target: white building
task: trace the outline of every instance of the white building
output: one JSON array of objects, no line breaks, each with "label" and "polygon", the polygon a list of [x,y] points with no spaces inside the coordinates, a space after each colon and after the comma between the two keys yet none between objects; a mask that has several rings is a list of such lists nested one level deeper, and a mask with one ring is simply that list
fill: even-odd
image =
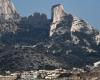
[{"label": "white building", "polygon": [[38,76],[38,72],[36,71],[26,71],[21,74],[21,79],[24,79],[27,80],[25,79],[30,80],[32,79],[32,80],[37,78]]}]

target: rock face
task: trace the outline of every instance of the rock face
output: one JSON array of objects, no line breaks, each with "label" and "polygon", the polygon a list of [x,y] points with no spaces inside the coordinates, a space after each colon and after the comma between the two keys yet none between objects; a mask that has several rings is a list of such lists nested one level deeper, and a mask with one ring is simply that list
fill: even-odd
[{"label": "rock face", "polygon": [[100,31],[95,37],[96,44],[99,45],[100,43]]},{"label": "rock face", "polygon": [[[28,44],[32,44],[35,40],[35,42],[43,40],[48,38],[49,32],[49,27],[48,27],[50,23],[49,24],[49,20],[48,20],[46,15],[45,14],[35,13],[34,14],[27,17],[22,17],[20,21],[19,22],[18,24],[17,22],[17,26],[15,25],[11,27],[10,25],[10,27],[9,32],[16,31],[14,34],[8,33],[2,36],[3,38],[2,39],[4,43],[5,41],[5,44],[11,43],[9,44],[14,43],[16,43],[14,42],[19,43],[25,43],[23,42],[27,43],[28,41]],[[10,38],[10,36],[13,36],[13,38]],[[4,28],[7,30],[5,31],[8,31],[6,28],[8,27]],[[0,27],[3,28],[5,27]],[[11,21],[10,23],[12,23]]]},{"label": "rock face", "polygon": [[54,31],[56,28],[58,23],[62,20],[63,20],[64,16],[66,16],[65,12],[64,11],[63,5],[59,4],[55,5],[54,5],[51,10],[52,12],[52,22],[50,32],[50,36],[52,36],[54,32]]},{"label": "rock face", "polygon": [[91,33],[93,32],[93,29],[90,24],[89,24],[83,20],[78,18],[79,17],[73,17],[73,21],[71,29],[72,32],[79,32],[86,31],[88,34],[88,32]]},{"label": "rock face", "polygon": [[0,0],[0,18],[8,19],[11,18],[18,18],[19,16],[19,15],[16,10],[12,2],[10,1],[12,0]]},{"label": "rock face", "polygon": [[52,15],[53,23],[58,22],[56,21],[61,21],[62,20],[65,15],[66,17],[66,15],[64,11],[63,5],[59,4],[55,5],[54,5],[51,10],[52,11]]},{"label": "rock face", "polygon": [[[64,32],[66,32],[66,31],[70,31],[70,29],[72,24],[73,18],[71,14],[67,14],[67,13],[66,14],[63,7],[63,5],[59,4],[53,6],[51,11],[52,11],[52,22],[50,26],[50,36],[52,36],[55,32],[62,33],[63,34]],[[62,28],[64,29],[61,31],[61,27],[59,28],[59,26],[61,26],[62,25],[63,27]],[[66,24],[62,25],[63,23],[66,23]],[[59,30],[59,31],[56,31]],[[65,26],[67,26],[65,27]],[[61,24],[61,25],[60,24]],[[58,29],[59,28],[59,29]]]},{"label": "rock face", "polygon": [[20,18],[20,17],[15,8],[11,0],[0,0],[0,32],[11,32],[15,33],[15,30],[16,32],[18,28],[17,24]]}]

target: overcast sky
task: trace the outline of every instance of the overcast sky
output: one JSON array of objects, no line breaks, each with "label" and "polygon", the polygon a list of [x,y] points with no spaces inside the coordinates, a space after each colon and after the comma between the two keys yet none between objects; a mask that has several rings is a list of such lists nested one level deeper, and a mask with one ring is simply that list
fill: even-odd
[{"label": "overcast sky", "polygon": [[93,26],[100,30],[100,8],[99,10],[100,6],[100,0],[13,0],[14,3],[16,7],[18,12],[23,16],[27,16],[34,13],[34,12],[38,12],[47,14],[49,19],[51,16],[51,6],[55,4],[59,4],[57,3],[63,4],[66,11],[66,12],[71,13],[74,15],[79,17],[82,18],[88,22]]}]

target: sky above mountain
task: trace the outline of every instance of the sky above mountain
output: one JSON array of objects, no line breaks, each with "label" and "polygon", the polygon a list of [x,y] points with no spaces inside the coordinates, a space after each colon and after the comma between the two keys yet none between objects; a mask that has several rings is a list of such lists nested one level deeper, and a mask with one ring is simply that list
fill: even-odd
[{"label": "sky above mountain", "polygon": [[55,4],[59,4],[57,3],[63,4],[66,12],[69,13],[70,13],[81,18],[86,20],[88,22],[93,26],[100,30],[100,9],[99,11],[100,5],[100,0],[13,0],[14,3],[16,7],[18,12],[23,16],[27,16],[34,13],[34,12],[38,12],[47,14],[49,19],[51,16],[51,6]]}]

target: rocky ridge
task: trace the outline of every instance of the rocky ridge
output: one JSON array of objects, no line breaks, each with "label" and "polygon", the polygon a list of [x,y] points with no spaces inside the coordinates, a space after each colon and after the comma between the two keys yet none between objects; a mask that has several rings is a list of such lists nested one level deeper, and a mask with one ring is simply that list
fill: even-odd
[{"label": "rocky ridge", "polygon": [[[13,15],[10,17],[4,18],[3,23],[2,20],[0,24],[1,32],[2,37],[1,35],[0,57],[0,63],[1,65],[0,70],[21,70],[40,69],[52,69],[61,67],[65,68],[80,67],[93,64],[95,62],[100,61],[100,32],[96,30],[88,23],[84,20],[76,17],[71,14],[66,13],[64,10],[63,5],[59,4],[52,6],[51,13],[52,11],[51,19],[47,19],[47,17],[45,14],[35,13],[34,14],[27,17],[21,17],[21,19],[17,21],[15,20],[17,19],[12,18]],[[13,9],[15,13],[15,9],[14,9],[12,5],[12,11]],[[9,15],[10,12],[9,9],[7,14]],[[2,33],[3,31],[3,35]]]}]

